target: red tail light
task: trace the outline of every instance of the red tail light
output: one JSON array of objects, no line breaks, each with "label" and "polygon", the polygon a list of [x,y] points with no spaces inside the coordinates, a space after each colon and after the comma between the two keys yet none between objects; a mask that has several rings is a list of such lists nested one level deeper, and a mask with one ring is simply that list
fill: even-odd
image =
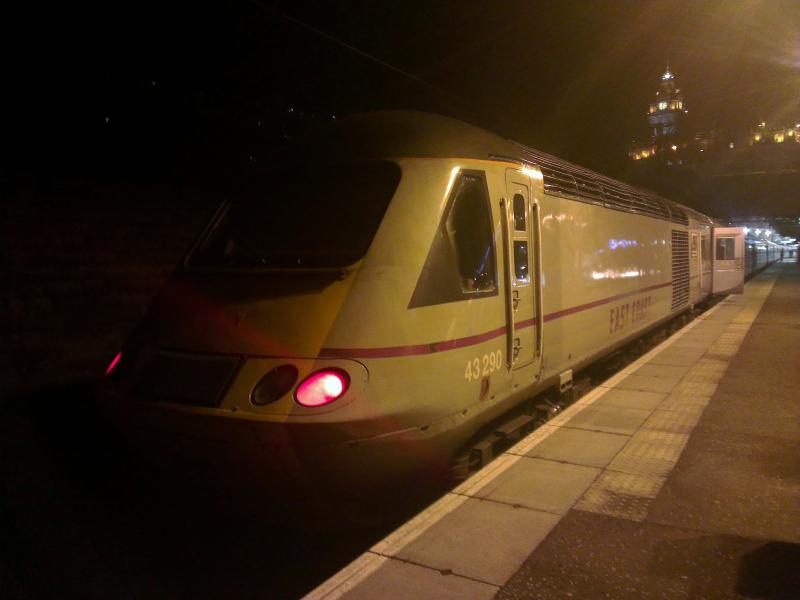
[{"label": "red tail light", "polygon": [[105,372],[106,377],[107,376],[111,375],[112,372],[115,368],[119,362],[122,356],[122,352],[119,352],[110,363],[107,368]]},{"label": "red tail light", "polygon": [[301,405],[309,407],[316,407],[328,404],[343,396],[349,387],[350,380],[348,374],[342,369],[324,369],[313,373],[303,380],[295,391],[295,399]]}]

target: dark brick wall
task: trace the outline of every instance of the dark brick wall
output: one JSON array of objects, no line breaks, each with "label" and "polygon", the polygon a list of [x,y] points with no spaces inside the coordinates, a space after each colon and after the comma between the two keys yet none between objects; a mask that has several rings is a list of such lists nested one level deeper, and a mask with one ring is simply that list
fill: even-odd
[{"label": "dark brick wall", "polygon": [[47,388],[99,377],[149,302],[185,254],[220,201],[204,191],[158,185],[146,187],[102,186],[75,183],[58,189],[17,192],[2,205],[0,231],[0,388],[4,394]]}]

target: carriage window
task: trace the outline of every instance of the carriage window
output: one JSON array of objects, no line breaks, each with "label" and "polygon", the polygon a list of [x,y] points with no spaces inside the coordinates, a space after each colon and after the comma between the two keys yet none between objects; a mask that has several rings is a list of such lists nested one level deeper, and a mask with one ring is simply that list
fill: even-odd
[{"label": "carriage window", "polygon": [[526,231],[526,221],[525,198],[520,194],[515,194],[513,201],[514,225],[514,229],[517,231]]},{"label": "carriage window", "polygon": [[464,174],[457,183],[455,200],[452,205],[445,224],[447,233],[453,248],[460,278],[462,291],[469,293],[495,290],[494,254],[491,217],[483,179],[474,175]]},{"label": "carriage window", "polygon": [[725,238],[717,238],[716,243],[716,260],[734,260],[734,238],[727,237]]}]

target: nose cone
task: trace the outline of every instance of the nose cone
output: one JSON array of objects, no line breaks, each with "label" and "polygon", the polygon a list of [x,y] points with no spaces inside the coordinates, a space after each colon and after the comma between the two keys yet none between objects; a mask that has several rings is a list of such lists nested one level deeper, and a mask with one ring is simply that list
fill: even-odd
[{"label": "nose cone", "polygon": [[157,297],[139,331],[139,342],[150,345],[202,352],[272,356],[315,356],[324,343],[350,287],[353,274],[341,279],[338,273],[198,273],[184,272],[175,277]]}]

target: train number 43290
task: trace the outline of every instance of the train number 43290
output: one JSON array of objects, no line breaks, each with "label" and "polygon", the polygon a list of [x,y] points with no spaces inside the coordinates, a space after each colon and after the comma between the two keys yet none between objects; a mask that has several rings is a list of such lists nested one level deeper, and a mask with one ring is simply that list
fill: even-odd
[{"label": "train number 43290", "polygon": [[472,381],[488,375],[497,370],[502,366],[502,351],[498,350],[487,354],[484,354],[480,357],[473,358],[467,361],[464,376],[467,381]]}]

